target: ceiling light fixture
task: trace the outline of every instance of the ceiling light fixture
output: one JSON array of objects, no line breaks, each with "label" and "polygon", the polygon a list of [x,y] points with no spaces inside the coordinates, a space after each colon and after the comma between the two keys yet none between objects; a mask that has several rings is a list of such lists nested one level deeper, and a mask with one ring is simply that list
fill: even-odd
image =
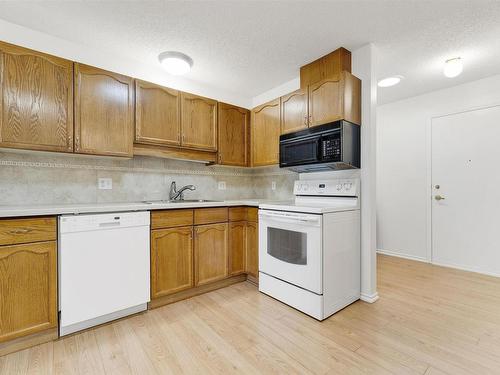
[{"label": "ceiling light fixture", "polygon": [[456,58],[449,59],[445,61],[443,72],[446,77],[451,78],[455,77],[461,74],[463,70],[463,62],[461,58],[460,57],[456,57]]},{"label": "ceiling light fixture", "polygon": [[193,60],[188,56],[180,52],[174,51],[167,51],[161,53],[158,57],[161,64],[167,72],[173,75],[182,75],[188,73],[191,69],[193,65]]},{"label": "ceiling light fixture", "polygon": [[401,76],[390,76],[392,77],[387,77],[378,81],[378,86],[381,87],[390,87],[396,85],[400,82],[403,77]]}]

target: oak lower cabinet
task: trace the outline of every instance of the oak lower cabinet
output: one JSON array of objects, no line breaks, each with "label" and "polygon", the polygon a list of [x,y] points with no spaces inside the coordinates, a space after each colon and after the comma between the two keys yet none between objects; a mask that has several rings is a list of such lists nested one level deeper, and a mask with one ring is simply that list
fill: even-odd
[{"label": "oak lower cabinet", "polygon": [[248,221],[246,229],[246,250],[245,269],[247,274],[253,277],[256,281],[258,278],[259,268],[258,245],[258,223]]},{"label": "oak lower cabinet", "polygon": [[278,98],[253,109],[251,113],[251,146],[252,166],[261,166],[279,164],[279,147],[280,125],[280,99]]},{"label": "oak lower cabinet", "polygon": [[247,221],[239,221],[237,222],[229,222],[229,239],[228,243],[229,247],[228,270],[229,275],[236,275],[241,274],[245,272],[245,265],[247,238]]},{"label": "oak lower cabinet", "polygon": [[73,62],[60,58],[24,48],[0,42],[0,147],[18,148],[23,149],[68,152],[73,152]]},{"label": "oak lower cabinet", "polygon": [[195,226],[194,231],[195,238],[194,241],[194,254],[195,286],[199,286],[205,284],[224,279],[228,276],[228,223],[214,224]]},{"label": "oak lower cabinet", "polygon": [[193,230],[192,226],[153,230],[151,233],[151,298],[153,299],[175,293],[193,287],[194,283],[193,274]]},{"label": "oak lower cabinet", "polygon": [[219,102],[218,105],[218,163],[223,165],[244,166],[248,166],[248,146],[250,111],[243,108],[237,107],[232,105]]},{"label": "oak lower cabinet", "polygon": [[74,87],[75,101],[74,105],[75,117],[75,152],[86,154],[131,157],[133,156],[134,102],[134,86],[132,78],[86,65],[74,63]]},{"label": "oak lower cabinet", "polygon": [[181,139],[180,92],[175,90],[157,85],[147,82],[136,80],[135,85],[135,92],[136,104],[135,115],[136,127],[135,142],[143,144],[162,145],[179,146]]},{"label": "oak lower cabinet", "polygon": [[192,94],[181,92],[181,146],[183,147],[209,151],[217,151],[217,101]]},{"label": "oak lower cabinet", "polygon": [[10,352],[51,340],[57,338],[57,267],[56,222],[55,218],[34,218],[30,219],[6,219],[0,220],[0,356]]}]

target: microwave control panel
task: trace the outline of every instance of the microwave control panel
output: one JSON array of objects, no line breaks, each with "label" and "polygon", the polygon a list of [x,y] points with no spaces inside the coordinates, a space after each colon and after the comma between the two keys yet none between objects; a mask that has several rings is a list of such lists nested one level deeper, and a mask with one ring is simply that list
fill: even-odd
[{"label": "microwave control panel", "polygon": [[338,138],[325,138],[327,139],[322,139],[322,154],[324,159],[340,159],[341,157],[341,140]]}]

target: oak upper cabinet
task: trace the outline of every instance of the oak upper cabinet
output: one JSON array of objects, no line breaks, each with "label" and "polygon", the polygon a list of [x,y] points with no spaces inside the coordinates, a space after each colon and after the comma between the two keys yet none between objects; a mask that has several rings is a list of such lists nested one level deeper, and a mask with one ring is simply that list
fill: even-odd
[{"label": "oak upper cabinet", "polygon": [[193,256],[192,225],[185,227],[180,227],[156,230],[151,231],[151,295],[152,299],[178,292],[193,287],[194,280],[193,275]]},{"label": "oak upper cabinet", "polygon": [[181,144],[183,147],[210,151],[217,151],[217,101],[207,98],[183,92],[181,95],[181,134],[182,132]]},{"label": "oak upper cabinet", "polygon": [[135,137],[135,142],[140,143],[158,145],[168,145],[179,146],[181,138],[180,94],[179,91],[138,80],[136,80],[135,85],[136,104],[135,115],[136,124],[135,125],[136,132]]},{"label": "oak upper cabinet", "polygon": [[133,133],[134,87],[132,78],[86,65],[75,63],[74,71],[75,77],[75,152],[87,154],[133,157]]},{"label": "oak upper cabinet", "polygon": [[218,164],[237,166],[248,166],[248,131],[250,116],[250,112],[245,109],[231,105],[219,102],[218,105]]},{"label": "oak upper cabinet", "polygon": [[293,132],[305,129],[308,127],[308,93],[307,89],[300,89],[287,95],[281,97],[281,134]]},{"label": "oak upper cabinet", "polygon": [[0,343],[4,342],[57,327],[57,278],[56,241],[51,241],[1,246],[0,247]]},{"label": "oak upper cabinet", "polygon": [[5,147],[38,150],[72,152],[73,148],[73,62],[42,53],[0,42],[0,146]]},{"label": "oak upper cabinet", "polygon": [[280,100],[279,98],[252,109],[251,122],[252,166],[260,166],[278,164],[279,160],[279,146],[280,124]]},{"label": "oak upper cabinet", "polygon": [[259,266],[258,255],[258,223],[249,221],[248,220],[246,230],[246,252],[245,267],[247,274],[255,278],[258,278],[258,270]]},{"label": "oak upper cabinet", "polygon": [[218,224],[201,225],[194,227],[195,239],[194,250],[195,248],[195,263],[195,285],[198,286],[226,278],[228,274],[228,248],[227,244],[228,234],[228,223],[220,223]]},{"label": "oak upper cabinet", "polygon": [[229,250],[228,269],[229,275],[237,275],[245,272],[246,244],[246,237],[247,225],[246,221],[241,221],[237,222],[233,222],[229,223]]},{"label": "oak upper cabinet", "polygon": [[339,74],[337,78],[329,78],[310,85],[308,88],[308,100],[309,126],[316,126],[343,119],[359,125],[361,122],[361,82],[359,79],[348,72],[344,71]]}]

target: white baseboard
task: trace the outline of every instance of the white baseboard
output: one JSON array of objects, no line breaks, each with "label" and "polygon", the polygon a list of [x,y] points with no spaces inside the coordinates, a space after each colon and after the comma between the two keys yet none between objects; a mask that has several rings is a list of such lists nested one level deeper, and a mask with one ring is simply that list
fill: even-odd
[{"label": "white baseboard", "polygon": [[398,252],[391,251],[382,249],[377,249],[377,253],[384,255],[392,256],[406,259],[413,260],[421,262],[429,263],[431,262],[427,259],[428,258],[411,255],[406,254]]},{"label": "white baseboard", "polygon": [[451,264],[436,262],[432,262],[432,264],[437,266],[456,269],[463,271],[476,273],[488,276],[496,277],[500,278],[500,274],[481,270],[470,267],[455,264]]},{"label": "white baseboard", "polygon": [[370,295],[365,294],[361,293],[360,299],[365,302],[369,303],[373,303],[377,301],[379,298],[378,292],[377,292]]}]

